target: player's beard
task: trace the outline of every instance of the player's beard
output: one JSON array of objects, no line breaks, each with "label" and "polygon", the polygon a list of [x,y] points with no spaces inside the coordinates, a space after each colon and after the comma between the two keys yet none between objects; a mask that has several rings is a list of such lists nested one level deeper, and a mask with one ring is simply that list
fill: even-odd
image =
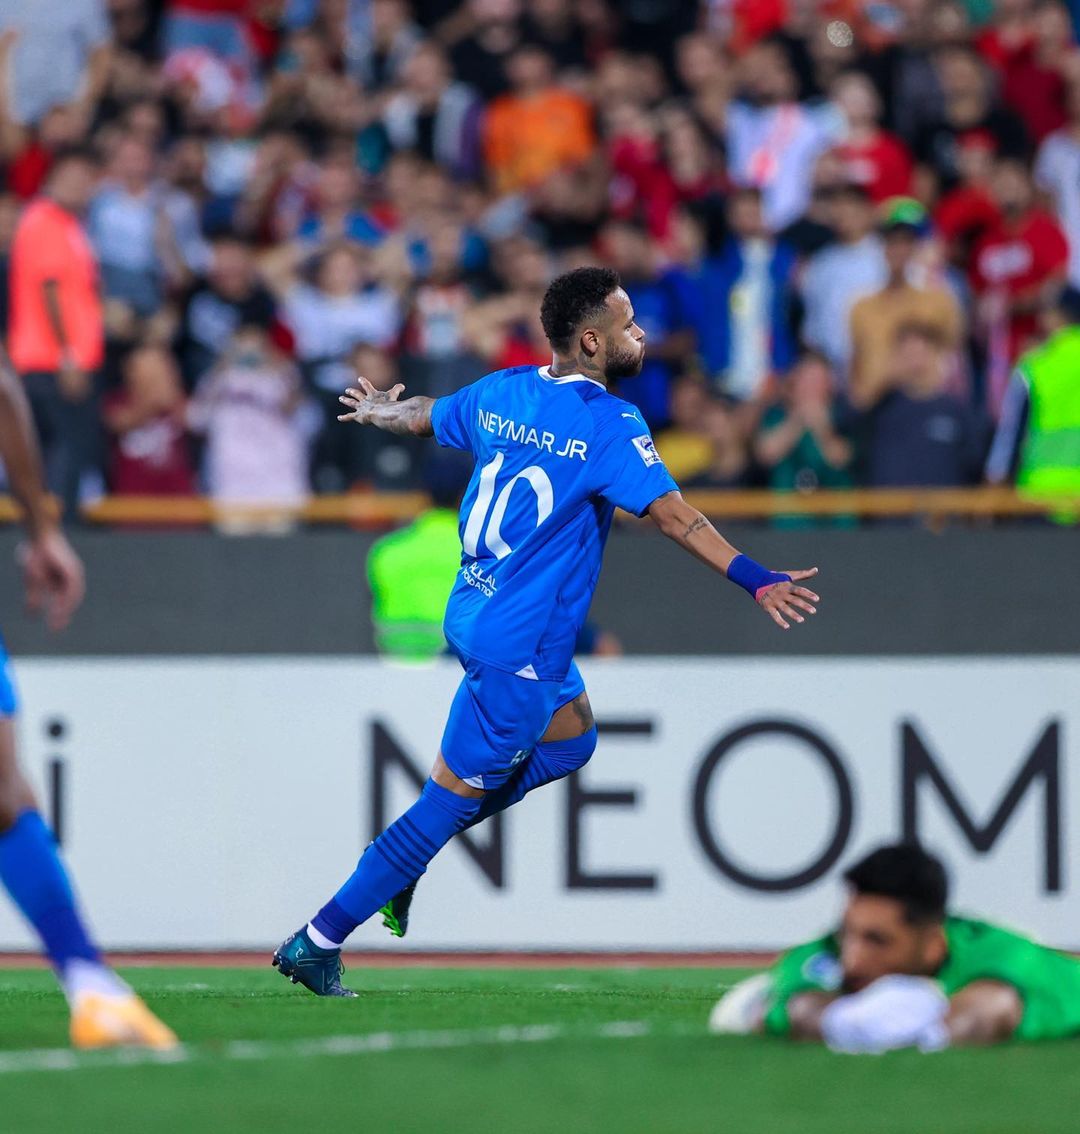
[{"label": "player's beard", "polygon": [[644,360],[644,346],[639,346],[635,351],[614,351],[610,343],[606,346],[604,370],[605,377],[610,380],[614,380],[636,376],[641,372]]}]

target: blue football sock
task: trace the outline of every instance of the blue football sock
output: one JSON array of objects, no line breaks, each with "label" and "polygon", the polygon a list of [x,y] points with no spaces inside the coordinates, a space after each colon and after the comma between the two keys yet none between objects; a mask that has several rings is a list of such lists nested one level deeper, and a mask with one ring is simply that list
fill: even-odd
[{"label": "blue football sock", "polygon": [[502,787],[487,793],[477,814],[467,826],[472,826],[520,801],[528,792],[564,777],[584,766],[592,756],[597,744],[597,730],[595,726],[579,737],[559,741],[539,742],[530,755]]},{"label": "blue football sock", "polygon": [[80,916],[69,880],[53,836],[37,811],[28,810],[21,813],[12,827],[0,835],[0,878],[15,903],[36,931],[51,962],[62,976],[68,962],[78,960],[100,963],[100,954],[92,942]]},{"label": "blue football sock", "polygon": [[428,779],[416,803],[380,835],[365,851],[352,875],[311,921],[311,925],[328,940],[339,943],[404,887],[425,872],[428,864],[448,841],[468,824],[481,806],[481,799],[460,796]]}]

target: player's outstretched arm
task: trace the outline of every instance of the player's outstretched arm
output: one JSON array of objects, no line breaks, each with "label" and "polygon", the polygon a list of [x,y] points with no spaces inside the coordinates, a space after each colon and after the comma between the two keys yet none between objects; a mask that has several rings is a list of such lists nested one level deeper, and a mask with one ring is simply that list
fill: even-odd
[{"label": "player's outstretched arm", "polygon": [[788,619],[798,623],[806,621],[803,614],[814,615],[819,598],[814,592],[796,584],[817,574],[817,568],[779,573],[768,570],[742,554],[725,540],[705,516],[686,502],[679,492],[670,492],[655,500],[648,511],[660,531],[705,563],[745,589],[783,630],[791,628]]},{"label": "player's outstretched arm", "polygon": [[388,391],[378,390],[363,377],[357,375],[358,388],[349,388],[338,400],[351,411],[337,417],[340,422],[354,421],[360,424],[370,424],[394,434],[428,437],[432,436],[431,412],[435,399],[423,396],[413,397],[402,402],[398,400],[405,387],[399,383]]},{"label": "player's outstretched arm", "polygon": [[5,466],[11,491],[22,507],[28,542],[20,548],[27,605],[34,614],[44,609],[49,630],[62,630],[84,598],[85,583],[82,563],[64,536],[51,507],[43,476],[41,458],[30,410],[21,382],[4,359],[0,359],[0,456]]},{"label": "player's outstretched arm", "polygon": [[951,997],[945,1020],[945,1025],[951,1046],[987,1045],[1006,1041],[1013,1036],[1022,1021],[1024,1009],[1023,1000],[1014,986],[997,981],[980,979],[962,988]]}]

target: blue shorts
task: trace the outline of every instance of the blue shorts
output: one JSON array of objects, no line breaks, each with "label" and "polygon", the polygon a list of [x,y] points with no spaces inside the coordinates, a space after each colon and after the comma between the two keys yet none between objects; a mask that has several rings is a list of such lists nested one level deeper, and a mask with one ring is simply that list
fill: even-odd
[{"label": "blue shorts", "polygon": [[14,716],[17,712],[18,704],[10,659],[3,639],[0,636],[0,719]]},{"label": "blue shorts", "polygon": [[503,784],[519,763],[529,755],[546,730],[555,712],[585,691],[585,685],[577,666],[573,662],[563,682],[535,680],[494,668],[459,654],[465,673],[453,700],[441,744],[441,753],[445,763],[457,777],[473,787],[490,790]]}]

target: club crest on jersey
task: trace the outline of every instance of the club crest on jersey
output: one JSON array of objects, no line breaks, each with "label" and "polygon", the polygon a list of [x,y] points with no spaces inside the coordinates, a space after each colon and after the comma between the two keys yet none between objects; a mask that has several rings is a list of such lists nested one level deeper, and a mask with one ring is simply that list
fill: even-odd
[{"label": "club crest on jersey", "polygon": [[834,991],[840,988],[843,976],[841,965],[837,957],[827,952],[819,952],[808,958],[804,963],[802,969],[802,976],[808,981],[827,991]]},{"label": "club crest on jersey", "polygon": [[661,456],[656,452],[653,440],[648,434],[633,438],[633,443],[639,454],[643,462],[647,467],[661,462]]}]

